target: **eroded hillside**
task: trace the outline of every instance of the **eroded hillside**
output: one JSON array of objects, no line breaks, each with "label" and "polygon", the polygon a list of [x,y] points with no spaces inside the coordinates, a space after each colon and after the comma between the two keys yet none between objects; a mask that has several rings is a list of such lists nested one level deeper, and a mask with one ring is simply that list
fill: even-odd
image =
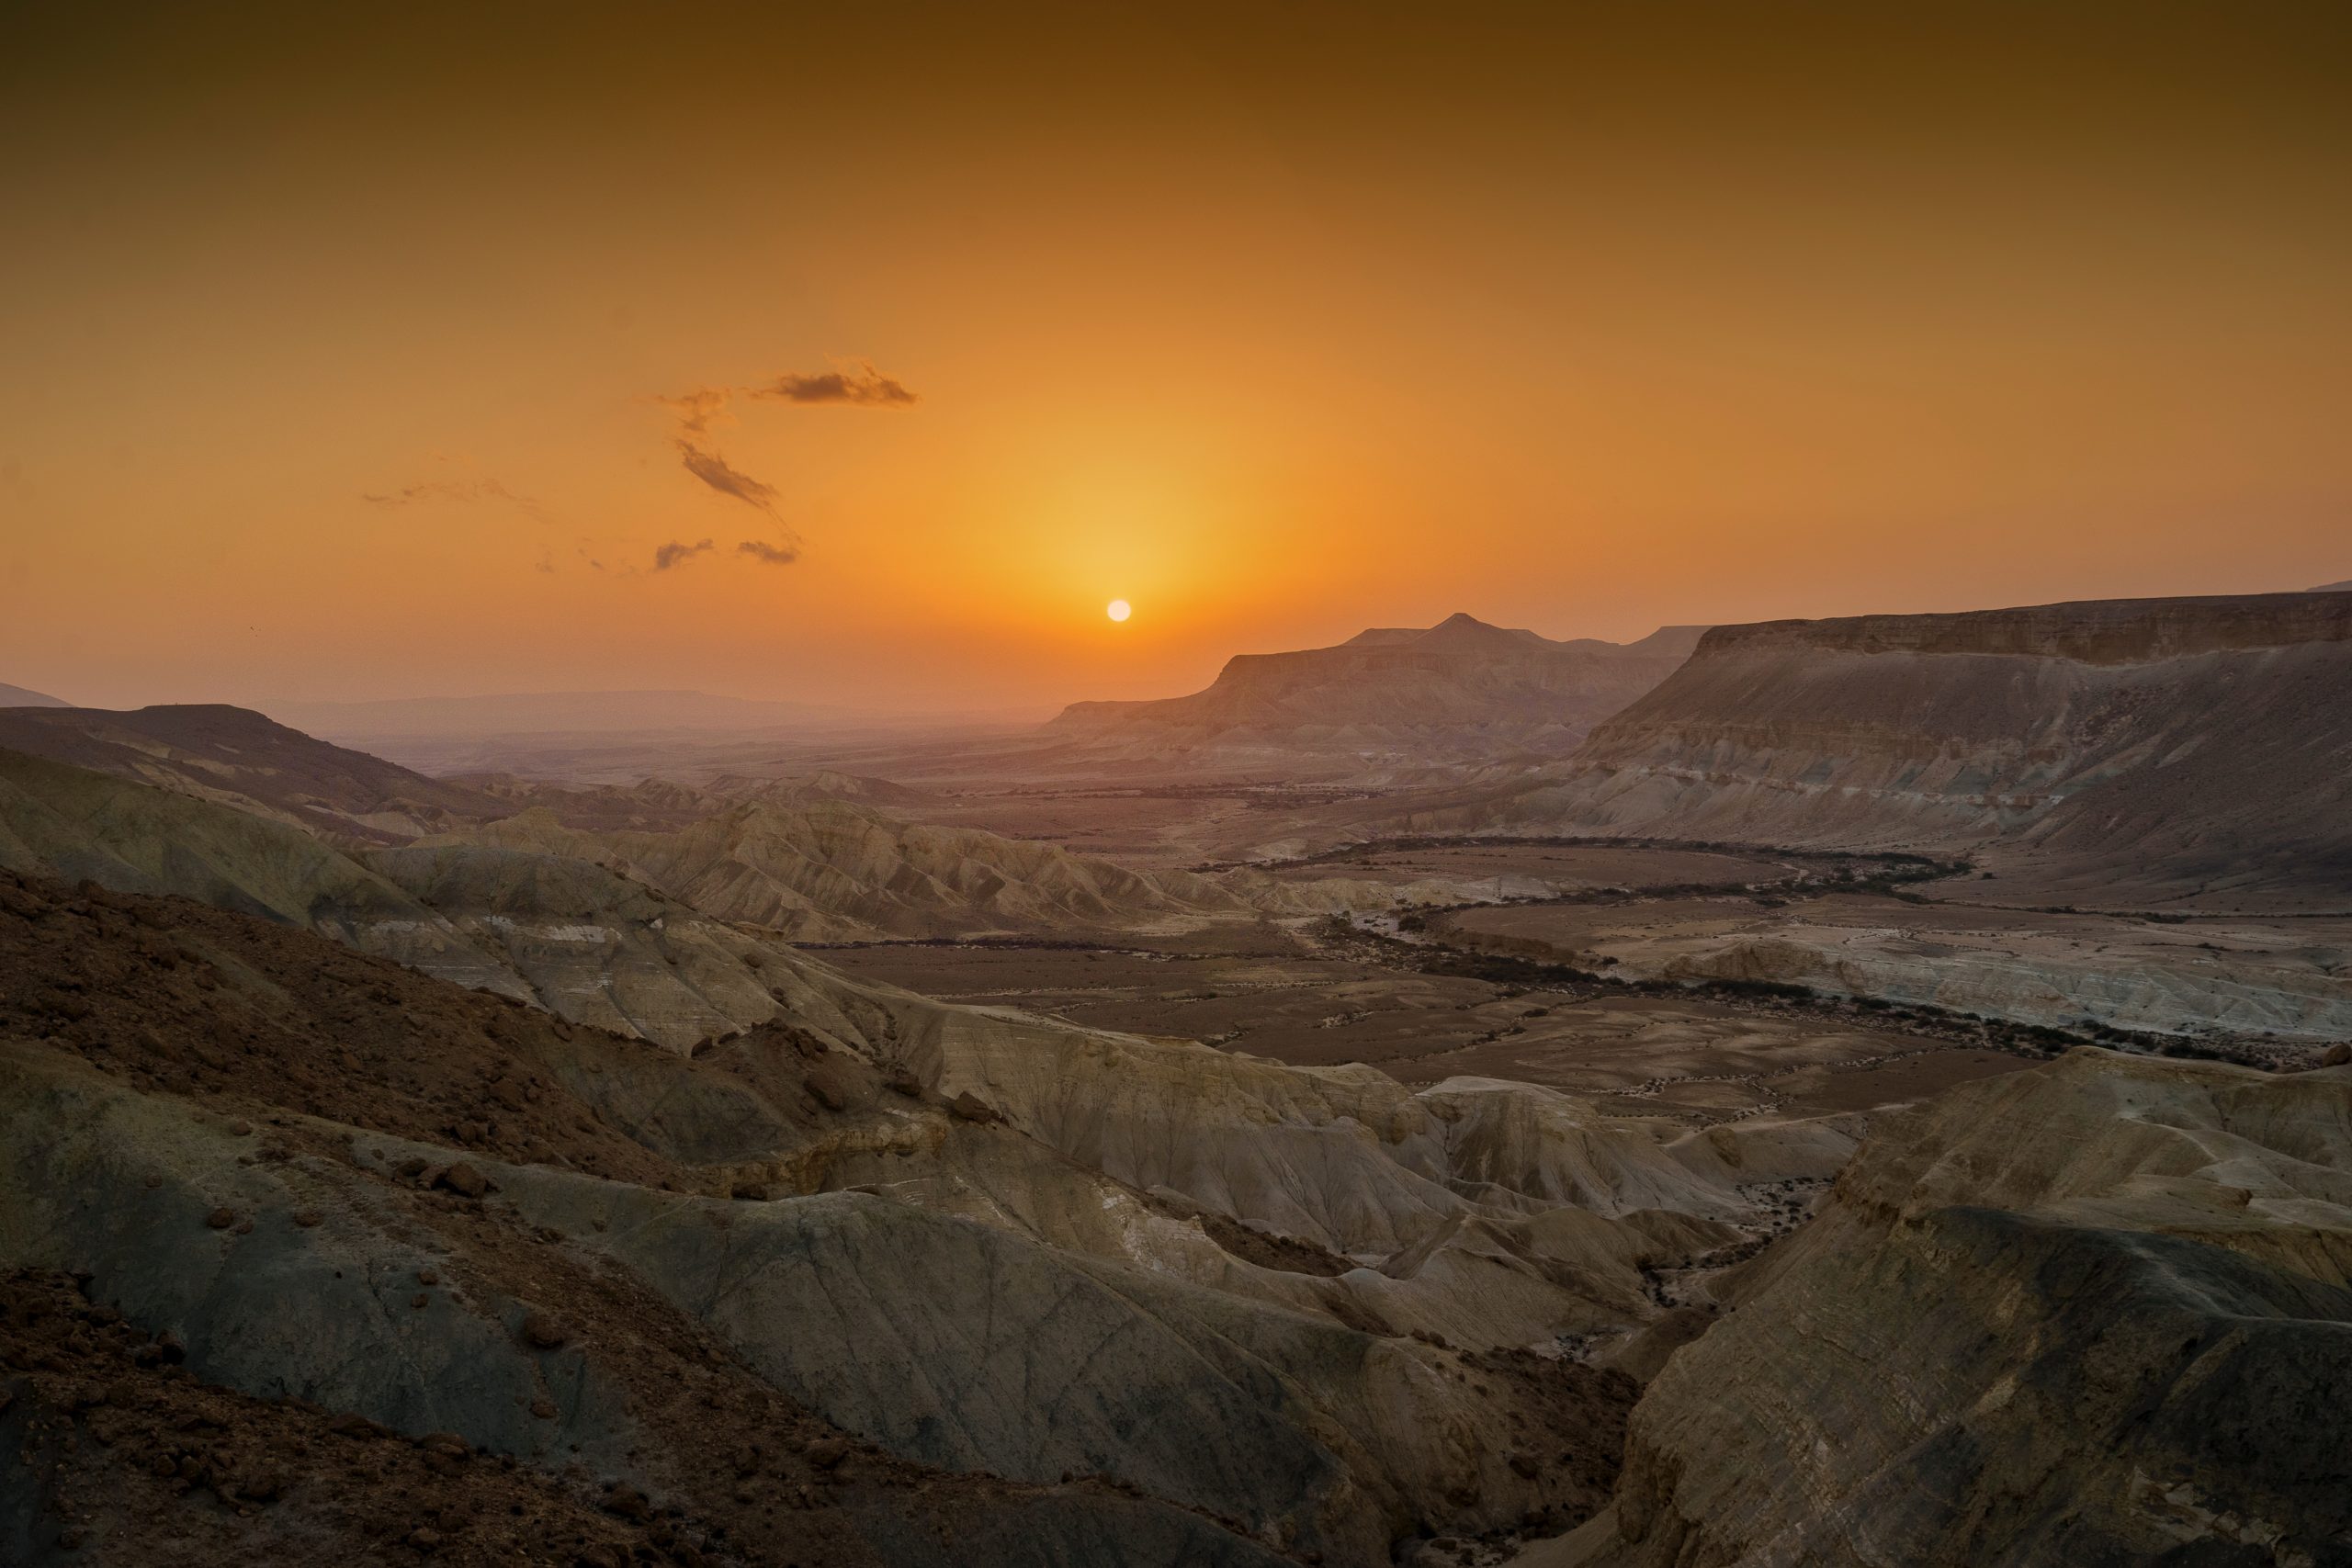
[{"label": "eroded hillside", "polygon": [[[1613,1123],[1548,1090],[1464,1079],[1417,1094],[1368,1069],[1309,1071],[940,1004],[798,965],[789,1016],[691,1051],[669,1051],[436,981],[298,930],[183,901],[11,880],[0,903],[6,1015],[6,1265],[88,1271],[85,1294],[130,1325],[125,1355],[169,1332],[203,1384],[358,1415],[415,1440],[447,1432],[456,1463],[486,1450],[540,1466],[576,1452],[595,1486],[560,1485],[547,1508],[594,1509],[615,1480],[683,1510],[671,1536],[719,1561],[786,1561],[743,1511],[814,1506],[846,1551],[901,1562],[937,1508],[1043,1510],[1014,1533],[1031,1548],[1160,1506],[1176,1511],[1121,1544],[1207,1529],[1232,1562],[1272,1548],[1369,1563],[1416,1533],[1548,1531],[1599,1504],[1630,1383],[1519,1347],[1654,1319],[1645,1271],[1691,1261],[1762,1222],[1764,1206],[1637,1123]],[[55,1497],[82,1498],[90,1545],[132,1524],[90,1501],[89,1460],[54,1467]],[[41,1386],[27,1419],[83,1424],[69,1390]],[[1846,1146],[1828,1137],[1773,1157],[1826,1172]],[[234,1484],[188,1489],[199,1511],[242,1498]],[[772,1460],[720,1459],[766,1434]],[[833,1460],[832,1429],[868,1444]]]},{"label": "eroded hillside", "polygon": [[1568,1540],[1529,1554],[1526,1567],[1924,1564],[2307,1563],[2338,1561],[2351,1520],[2342,1453],[2352,1355],[2352,1067],[2274,1077],[2218,1064],[2149,1063],[2086,1049],[2041,1070],[1958,1089],[1883,1132],[1846,1172],[1818,1217],[1736,1288],[1736,1310],[1670,1360],[1634,1410],[1624,1474],[1612,1509]]}]

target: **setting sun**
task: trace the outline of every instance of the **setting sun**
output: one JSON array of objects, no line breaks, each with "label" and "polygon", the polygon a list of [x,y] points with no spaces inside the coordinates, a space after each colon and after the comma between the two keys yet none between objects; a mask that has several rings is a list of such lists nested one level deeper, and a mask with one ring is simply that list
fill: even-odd
[{"label": "setting sun", "polygon": [[1106,607],[1106,614],[1113,622],[1125,622],[1132,613],[1130,604],[1123,599],[1114,599]]}]

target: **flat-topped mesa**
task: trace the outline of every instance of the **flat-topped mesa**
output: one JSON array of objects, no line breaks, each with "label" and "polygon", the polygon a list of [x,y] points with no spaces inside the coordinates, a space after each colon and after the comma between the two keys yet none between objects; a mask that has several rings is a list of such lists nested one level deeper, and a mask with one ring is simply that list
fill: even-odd
[{"label": "flat-topped mesa", "polygon": [[2352,593],[2288,594],[2093,602],[1951,615],[1880,615],[1716,627],[1669,678],[1595,728],[1572,759],[1509,797],[1481,801],[1445,827],[1518,827],[1773,844],[1944,852],[2014,849],[2034,856],[2041,902],[2229,900],[2225,907],[2339,907],[2352,867]]},{"label": "flat-topped mesa", "polygon": [[1702,658],[1766,646],[1797,646],[1867,652],[1971,653],[2047,657],[2100,665],[2132,663],[2220,651],[2352,641],[2352,592],[2343,584],[2310,592],[2253,595],[2070,602],[2037,606],[1945,614],[1882,615],[1716,626],[1701,637],[1697,651]]}]

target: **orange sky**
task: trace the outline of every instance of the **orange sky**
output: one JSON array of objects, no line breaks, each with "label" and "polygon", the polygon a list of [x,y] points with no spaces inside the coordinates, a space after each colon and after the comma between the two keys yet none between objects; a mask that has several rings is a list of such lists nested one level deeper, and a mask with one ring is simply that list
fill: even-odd
[{"label": "orange sky", "polygon": [[[1623,8],[1648,21],[1475,7],[1170,6],[1156,21],[1037,9],[892,7],[811,22],[729,8],[537,6],[485,25],[456,8],[364,25],[303,7],[0,19],[0,679],[99,705],[668,686],[902,708],[1023,709],[1196,688],[1231,651],[1310,645],[1460,610],[1557,635],[1639,636],[1659,624],[2310,585],[2352,574],[2352,7],[1984,6]],[[805,402],[745,390],[871,366],[913,402]],[[756,505],[689,472],[685,440],[707,471],[769,488]],[[733,389],[698,431],[663,401]]]}]

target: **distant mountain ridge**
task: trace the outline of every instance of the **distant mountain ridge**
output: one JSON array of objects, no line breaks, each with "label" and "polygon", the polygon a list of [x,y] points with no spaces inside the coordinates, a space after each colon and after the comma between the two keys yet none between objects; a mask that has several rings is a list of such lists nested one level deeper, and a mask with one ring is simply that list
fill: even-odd
[{"label": "distant mountain ridge", "polygon": [[1240,763],[1300,756],[1351,756],[1413,764],[1487,760],[1510,754],[1566,755],[1597,724],[1670,675],[1696,644],[1702,627],[1669,627],[1624,646],[1589,638],[1555,640],[1457,614],[1429,628],[1371,628],[1335,647],[1283,653],[1235,655],[1208,689],[1186,696],[1142,702],[1086,702],[1072,705],[1046,727],[1056,736],[1091,746],[1147,753],[1216,752]]},{"label": "distant mountain ridge", "polygon": [[169,705],[124,711],[66,707],[0,710],[0,747],[130,779],[287,822],[334,840],[378,843],[400,842],[452,823],[502,814],[508,808],[482,792],[425,775],[368,753],[339,747],[273,721],[262,714],[227,705]]},{"label": "distant mountain ridge", "polygon": [[35,691],[0,682],[0,708],[21,707],[65,707],[73,705],[62,699]]}]

